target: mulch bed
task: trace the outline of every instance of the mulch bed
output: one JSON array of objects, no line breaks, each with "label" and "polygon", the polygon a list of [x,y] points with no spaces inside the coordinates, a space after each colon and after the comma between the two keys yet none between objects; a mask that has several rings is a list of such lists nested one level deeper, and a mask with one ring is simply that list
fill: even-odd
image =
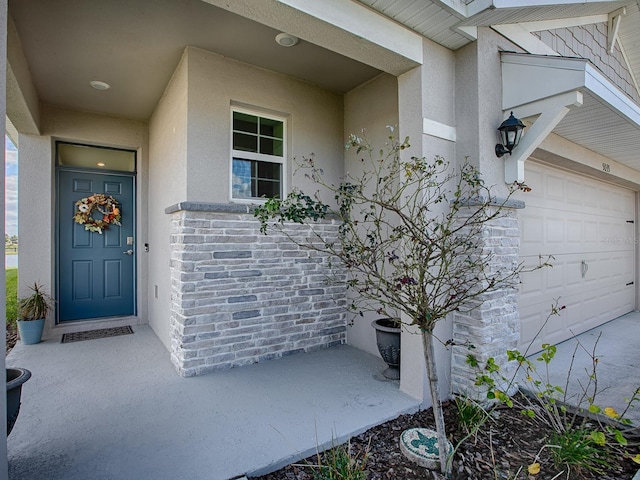
[{"label": "mulch bed", "polygon": [[[554,468],[549,449],[544,448],[538,460],[541,465],[540,474],[528,475],[527,466],[533,462],[541,448],[546,444],[550,431],[539,422],[524,416],[516,409],[504,408],[496,409],[492,417],[475,436],[468,438],[459,448],[454,457],[452,480],[497,480],[501,479],[542,480],[623,480],[632,479],[640,466],[618,454],[611,460],[605,473],[596,473],[586,470],[580,471]],[[400,451],[398,441],[401,432],[407,428],[418,427],[434,428],[433,416],[430,409],[410,415],[403,415],[351,439],[351,453],[358,458],[362,458],[362,453],[369,445],[369,455],[367,461],[368,480],[410,480],[437,479],[441,477],[409,461]],[[255,478],[259,480],[313,480],[312,468],[304,465],[317,464],[317,458],[311,457],[272,473]],[[454,445],[466,435],[458,422],[455,404],[449,401],[445,406],[445,419],[448,433]],[[637,447],[628,448],[637,454]]]},{"label": "mulch bed", "polygon": [[17,327],[16,324],[6,325],[6,356],[15,345],[17,341],[18,337]]}]

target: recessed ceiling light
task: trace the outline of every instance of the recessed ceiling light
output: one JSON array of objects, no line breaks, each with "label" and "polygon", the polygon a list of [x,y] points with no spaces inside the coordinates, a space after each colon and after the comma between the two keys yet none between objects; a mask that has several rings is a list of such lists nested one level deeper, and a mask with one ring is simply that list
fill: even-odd
[{"label": "recessed ceiling light", "polygon": [[279,33],[275,38],[276,42],[280,45],[284,47],[291,47],[297,44],[299,41],[298,37],[285,33]]},{"label": "recessed ceiling light", "polygon": [[89,82],[89,83],[91,87],[97,90],[106,90],[110,88],[109,84],[105,82],[97,80],[93,80]]},{"label": "recessed ceiling light", "polygon": [[98,161],[97,166],[102,167],[106,166],[107,165],[103,162],[99,162]]}]

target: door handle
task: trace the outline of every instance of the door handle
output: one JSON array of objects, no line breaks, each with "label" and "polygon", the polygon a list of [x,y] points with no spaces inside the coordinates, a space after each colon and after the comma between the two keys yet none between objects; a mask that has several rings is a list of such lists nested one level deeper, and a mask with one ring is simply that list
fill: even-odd
[{"label": "door handle", "polygon": [[585,260],[582,260],[581,265],[581,272],[582,278],[585,278],[586,275],[589,268],[589,267]]},{"label": "door handle", "polygon": [[134,251],[131,249],[128,250],[123,252],[125,254],[129,255],[133,255]]}]

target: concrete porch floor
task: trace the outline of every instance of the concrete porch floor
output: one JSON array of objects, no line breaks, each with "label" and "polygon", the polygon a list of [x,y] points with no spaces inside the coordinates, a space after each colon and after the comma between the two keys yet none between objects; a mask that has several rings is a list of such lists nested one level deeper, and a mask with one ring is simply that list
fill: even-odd
[{"label": "concrete porch floor", "polygon": [[193,378],[181,378],[174,370],[167,351],[148,326],[135,326],[133,335],[62,344],[57,340],[49,340],[37,345],[17,345],[7,358],[7,366],[28,368],[33,376],[23,387],[22,410],[8,441],[9,479],[14,480],[190,479],[225,480],[248,474],[265,473],[316,452],[316,445],[330,445],[333,439],[338,442],[403,413],[417,410],[420,402],[398,391],[398,383],[377,379],[384,364],[380,359],[351,347],[343,346],[309,354],[304,354]]},{"label": "concrete porch floor", "polygon": [[[379,372],[384,368],[382,360],[348,346],[271,361],[194,378],[181,378],[175,373],[166,350],[148,326],[134,326],[136,334],[67,344],[52,340],[34,346],[17,345],[7,358],[7,365],[28,368],[34,376],[24,385],[22,410],[8,442],[9,478],[13,480],[99,480],[188,479],[224,480],[271,471],[315,452],[317,445],[330,445],[382,422],[418,408],[420,402],[398,391],[398,382],[379,381]],[[598,404],[624,410],[624,399],[640,386],[640,348],[640,312],[633,312],[577,337],[588,352],[602,331],[597,348],[599,389]],[[577,340],[562,342],[551,365],[550,383],[563,386]],[[585,382],[591,358],[580,348],[575,355],[570,394],[580,391],[579,381]],[[640,404],[627,416],[640,426]]]}]

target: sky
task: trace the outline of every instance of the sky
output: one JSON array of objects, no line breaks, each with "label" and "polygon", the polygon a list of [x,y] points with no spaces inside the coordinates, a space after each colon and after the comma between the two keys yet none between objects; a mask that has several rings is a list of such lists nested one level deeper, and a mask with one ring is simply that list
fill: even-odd
[{"label": "sky", "polygon": [[17,212],[18,194],[17,189],[18,157],[16,148],[8,137],[5,137],[5,160],[6,164],[5,177],[5,233],[11,236],[18,234],[17,219]]}]

